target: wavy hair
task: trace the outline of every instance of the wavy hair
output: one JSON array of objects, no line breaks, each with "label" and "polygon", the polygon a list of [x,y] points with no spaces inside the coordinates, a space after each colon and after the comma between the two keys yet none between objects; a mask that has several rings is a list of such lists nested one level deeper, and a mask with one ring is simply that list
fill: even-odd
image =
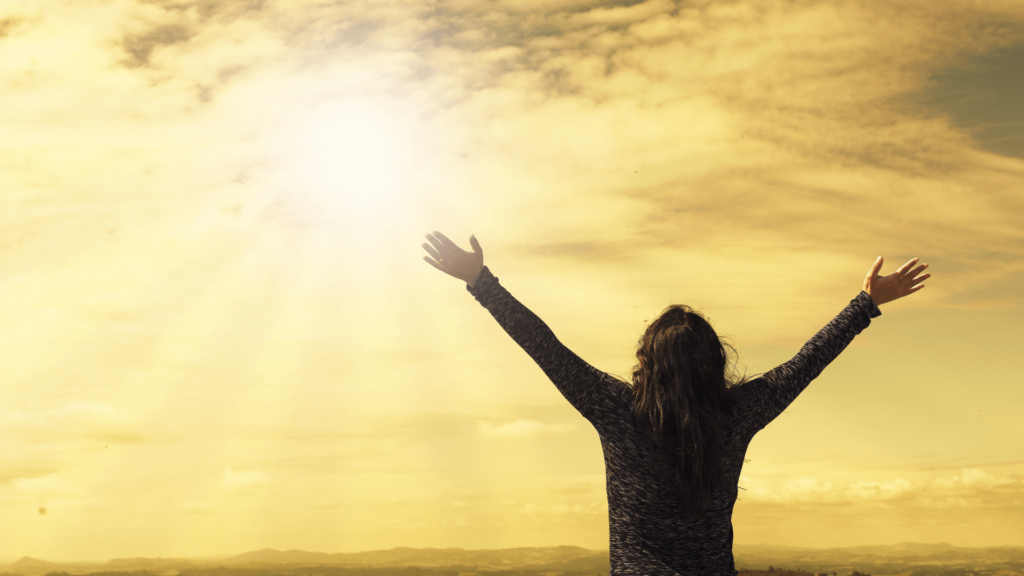
[{"label": "wavy hair", "polygon": [[633,415],[639,429],[652,440],[656,449],[673,465],[685,515],[693,517],[704,513],[710,504],[712,490],[721,480],[721,465],[723,412],[741,401],[742,397],[730,394],[729,389],[747,381],[746,376],[736,378],[730,368],[730,352],[735,356],[735,349],[720,338],[703,315],[684,305],[668,306],[648,327],[639,340],[636,354],[638,362],[632,371]]}]

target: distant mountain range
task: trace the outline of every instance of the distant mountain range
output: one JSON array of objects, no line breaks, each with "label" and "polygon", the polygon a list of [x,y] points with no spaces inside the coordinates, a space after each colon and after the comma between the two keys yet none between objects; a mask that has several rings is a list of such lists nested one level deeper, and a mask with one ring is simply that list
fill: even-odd
[{"label": "distant mountain range", "polygon": [[608,572],[608,550],[595,551],[573,546],[560,546],[541,548],[526,547],[495,550],[466,550],[458,548],[436,549],[417,549],[402,547],[385,550],[350,553],[327,553],[296,550],[281,551],[273,549],[264,549],[218,559],[165,558],[119,558],[100,563],[54,563],[25,556],[13,563],[0,564],[0,573],[32,575],[60,572],[75,574],[118,571],[127,572],[143,570],[169,576],[174,572],[202,570],[219,567],[257,568],[293,566],[382,567],[405,567],[414,566],[428,568],[456,566],[487,570],[506,570],[510,568],[550,568],[555,571],[568,568],[579,569],[592,566],[596,572]]},{"label": "distant mountain range", "polygon": [[[524,573],[605,574],[609,571],[608,550],[590,550],[574,546],[559,546],[540,548],[514,548],[497,550],[433,549],[398,548],[354,553],[331,553],[266,549],[220,558],[121,558],[99,563],[58,563],[27,557],[8,563],[0,563],[0,573],[31,576],[60,572],[74,574],[145,571],[160,576],[177,576],[180,572],[198,573],[213,576],[220,570],[261,576],[265,573],[302,575],[307,567],[330,567],[341,575],[347,569],[417,567],[434,570],[448,568],[470,571],[511,571]],[[894,574],[909,576],[958,574],[1024,576],[1024,547],[967,548],[944,544],[901,543],[896,545],[814,549],[761,545],[733,547],[737,569],[764,570],[770,567],[821,573],[849,574],[854,571],[879,575]]]}]

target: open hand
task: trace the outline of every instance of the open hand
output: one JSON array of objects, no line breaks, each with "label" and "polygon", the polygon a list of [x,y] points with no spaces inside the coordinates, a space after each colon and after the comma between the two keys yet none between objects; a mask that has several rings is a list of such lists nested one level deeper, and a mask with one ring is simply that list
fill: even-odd
[{"label": "open hand", "polygon": [[863,290],[871,296],[877,306],[913,293],[925,287],[923,281],[930,277],[930,273],[918,277],[928,266],[928,264],[922,264],[910,272],[906,271],[920,259],[913,258],[888,276],[878,276],[884,260],[880,255],[867,274],[864,283]]},{"label": "open hand", "polygon": [[423,256],[425,261],[444,273],[464,281],[471,287],[475,284],[483,267],[483,254],[479,242],[471,234],[470,241],[473,252],[464,251],[437,230],[430,234],[425,237],[430,241],[430,245],[423,242],[422,246],[430,256]]}]

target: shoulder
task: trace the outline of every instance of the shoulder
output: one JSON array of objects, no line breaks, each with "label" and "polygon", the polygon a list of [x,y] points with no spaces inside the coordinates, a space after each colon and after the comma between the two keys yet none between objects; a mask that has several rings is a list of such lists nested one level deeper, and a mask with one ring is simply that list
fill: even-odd
[{"label": "shoulder", "polygon": [[631,406],[634,398],[634,391],[632,385],[627,381],[615,375],[607,374],[607,385],[612,396],[621,401]]},{"label": "shoulder", "polygon": [[596,425],[608,426],[613,422],[622,422],[629,419],[632,410],[633,398],[633,391],[629,383],[617,376],[605,373],[603,377],[595,390],[590,402],[584,415]]}]

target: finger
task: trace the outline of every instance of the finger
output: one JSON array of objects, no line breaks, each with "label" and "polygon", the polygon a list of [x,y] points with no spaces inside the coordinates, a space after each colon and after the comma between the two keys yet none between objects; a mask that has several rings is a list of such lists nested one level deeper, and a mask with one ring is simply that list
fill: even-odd
[{"label": "finger", "polygon": [[470,244],[473,249],[473,252],[478,254],[482,253],[482,249],[479,243],[475,237],[475,235],[471,235],[469,240]]},{"label": "finger", "polygon": [[920,259],[918,258],[914,258],[909,261],[895,271],[901,276],[915,263]]},{"label": "finger", "polygon": [[912,280],[908,285],[909,286],[915,286],[919,284],[929,278],[930,278],[930,274],[926,274],[926,275],[920,277]]},{"label": "finger", "polygon": [[433,234],[439,239],[450,252],[455,252],[456,250],[463,251],[457,245],[445,236],[436,230]]},{"label": "finger", "polygon": [[[450,250],[437,238],[429,234],[426,237],[437,251],[442,256],[450,254]],[[440,234],[435,232],[434,234]]]},{"label": "finger", "polygon": [[434,260],[440,260],[441,258],[440,254],[432,247],[426,243],[423,243],[422,246]]},{"label": "finger", "polygon": [[907,293],[908,295],[913,293],[922,289],[927,286],[924,284],[920,284],[910,289]]},{"label": "finger", "polygon": [[448,274],[446,273],[449,273],[439,266],[436,262],[425,256],[424,255],[423,260],[437,269]]},{"label": "finger", "polygon": [[902,280],[910,279],[914,278],[923,272],[928,266],[927,264],[922,264],[916,268],[912,271],[903,276]]}]

